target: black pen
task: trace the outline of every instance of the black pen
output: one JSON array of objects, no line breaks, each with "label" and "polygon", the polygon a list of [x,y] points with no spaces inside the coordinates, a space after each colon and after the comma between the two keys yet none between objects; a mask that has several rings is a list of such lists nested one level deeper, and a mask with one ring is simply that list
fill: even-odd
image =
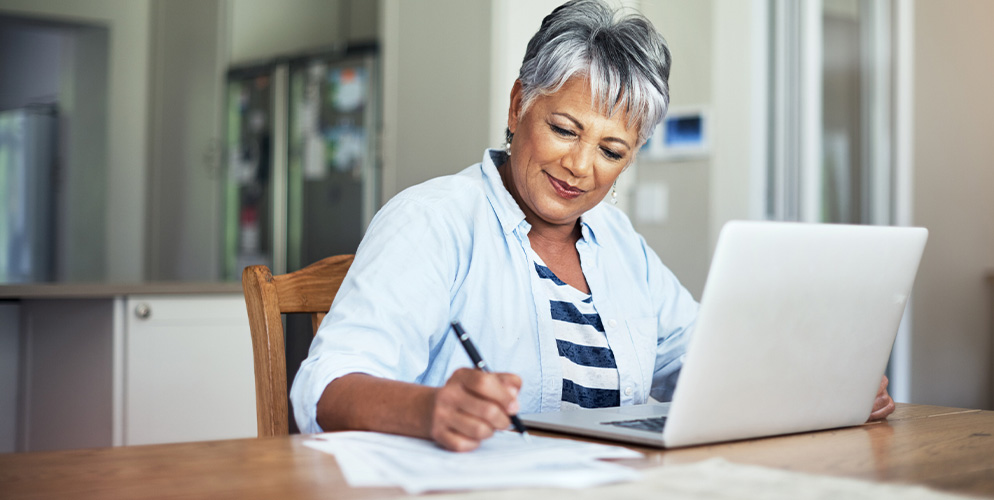
[{"label": "black pen", "polygon": [[[466,352],[477,369],[487,373],[492,373],[485,362],[482,358],[467,334],[458,321],[453,321],[451,325]],[[513,427],[527,439],[528,437],[527,431],[523,423],[516,414],[510,416]]]}]

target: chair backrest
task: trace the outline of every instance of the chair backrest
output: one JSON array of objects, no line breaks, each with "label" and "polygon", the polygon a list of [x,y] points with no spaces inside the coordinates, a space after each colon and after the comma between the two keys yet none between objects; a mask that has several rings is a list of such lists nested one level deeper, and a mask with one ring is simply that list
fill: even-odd
[{"label": "chair backrest", "polygon": [[353,260],[353,255],[339,255],[326,258],[294,272],[273,276],[269,268],[263,265],[249,266],[243,270],[242,280],[252,339],[256,393],[258,437],[288,435],[289,429],[285,348],[282,315],[290,313],[310,313],[314,332],[327,312]]}]

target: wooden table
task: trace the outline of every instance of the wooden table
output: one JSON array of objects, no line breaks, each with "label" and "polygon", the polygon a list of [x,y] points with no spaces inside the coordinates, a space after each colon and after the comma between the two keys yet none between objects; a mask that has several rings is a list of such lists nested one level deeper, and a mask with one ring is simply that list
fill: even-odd
[{"label": "wooden table", "polygon": [[[0,498],[98,498],[102,499],[181,498],[382,498],[402,495],[401,489],[352,489],[347,486],[332,456],[304,447],[305,436],[286,437],[0,455]],[[925,485],[942,490],[994,497],[994,412],[901,404],[888,421],[852,428],[665,451],[642,447],[646,459],[626,462],[640,468],[696,461],[712,457],[723,457],[731,461],[793,470],[878,481]]]}]

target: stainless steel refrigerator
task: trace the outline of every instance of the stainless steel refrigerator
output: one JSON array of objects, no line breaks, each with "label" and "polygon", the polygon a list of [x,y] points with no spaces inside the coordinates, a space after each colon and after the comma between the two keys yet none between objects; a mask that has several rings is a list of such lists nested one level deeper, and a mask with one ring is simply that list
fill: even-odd
[{"label": "stainless steel refrigerator", "polygon": [[0,112],[0,283],[24,283],[52,281],[55,275],[55,218],[58,129],[56,109],[54,105],[37,105],[28,107]]},{"label": "stainless steel refrigerator", "polygon": [[224,189],[224,232],[222,268],[227,279],[238,280],[245,265],[266,264],[276,273],[293,271],[330,255],[355,252],[365,229],[380,204],[380,166],[378,140],[380,132],[379,64],[375,47],[351,47],[347,51],[280,60],[267,64],[231,69],[228,74],[226,104],[228,174]]}]

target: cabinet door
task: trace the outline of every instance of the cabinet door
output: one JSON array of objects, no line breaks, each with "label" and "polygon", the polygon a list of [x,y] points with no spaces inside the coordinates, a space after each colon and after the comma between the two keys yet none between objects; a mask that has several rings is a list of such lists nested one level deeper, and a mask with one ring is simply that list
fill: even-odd
[{"label": "cabinet door", "polygon": [[257,436],[253,359],[248,321],[243,296],[234,294],[168,296],[136,295],[127,297],[125,311],[126,344],[124,392],[124,442],[128,445],[252,437]]}]

